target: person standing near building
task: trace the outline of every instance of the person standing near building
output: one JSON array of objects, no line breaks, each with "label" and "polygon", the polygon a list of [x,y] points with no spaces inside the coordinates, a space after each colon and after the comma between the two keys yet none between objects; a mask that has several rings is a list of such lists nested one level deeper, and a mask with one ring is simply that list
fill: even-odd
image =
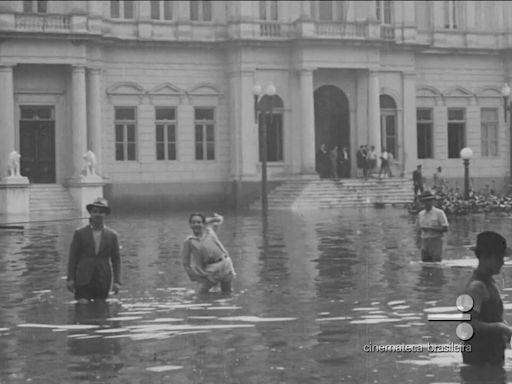
[{"label": "person standing near building", "polygon": [[379,178],[380,178],[383,171],[384,171],[384,175],[386,175],[390,177],[392,177],[392,173],[389,164],[389,154],[386,150],[386,148],[382,148],[381,157],[381,166],[379,172]]},{"label": "person standing near building", "polygon": [[358,177],[365,177],[365,164],[366,160],[364,152],[364,146],[360,144],[360,147],[356,153],[357,176]]},{"label": "person standing near building", "polygon": [[88,225],[78,229],[74,233],[70,248],[68,263],[67,286],[68,290],[74,293],[75,299],[79,301],[104,300],[108,297],[111,286],[114,294],[117,294],[120,288],[120,270],[121,266],[118,236],[116,232],[104,225],[104,219],[111,211],[105,198],[98,198],[92,203],[87,205],[86,208],[90,215],[90,221]]},{"label": "person standing near building", "polygon": [[424,190],[423,185],[422,167],[421,165],[417,165],[417,169],[413,172],[412,178],[413,180],[414,196],[414,200],[416,203],[418,195],[418,192],[423,193]]},{"label": "person standing near building", "polygon": [[424,191],[421,196],[421,200],[425,208],[418,213],[417,222],[417,226],[421,233],[421,257],[423,262],[438,262],[442,260],[443,233],[448,231],[448,220],[443,210],[435,207],[434,204],[435,196],[429,191]]},{"label": "person standing near building", "polygon": [[341,149],[340,155],[340,159],[339,161],[341,165],[341,172],[339,176],[343,178],[349,178],[350,176],[350,157],[348,152],[348,148],[345,146]]},{"label": "person standing near building", "polygon": [[329,176],[329,159],[327,150],[325,148],[325,144],[322,144],[318,150],[316,154],[316,170],[320,177],[321,178],[328,178]]},{"label": "person standing near building", "polygon": [[437,191],[442,192],[444,189],[445,185],[444,178],[442,174],[442,167],[438,166],[436,171],[433,176],[433,188]]},{"label": "person standing near building", "polygon": [[208,293],[210,289],[220,283],[222,293],[231,293],[231,281],[236,275],[228,252],[218,238],[216,234],[216,228],[223,223],[223,216],[214,213],[214,217],[206,218],[202,213],[192,213],[189,217],[189,224],[193,234],[187,237],[184,241],[181,254],[182,264],[187,274],[192,281],[196,281],[200,283],[198,290],[198,294],[203,294]]},{"label": "person standing near building", "polygon": [[330,168],[329,166],[330,172],[330,177],[333,179],[338,179],[338,174],[337,170],[338,166],[338,147],[334,146],[329,152]]},{"label": "person standing near building", "polygon": [[511,251],[507,246],[506,239],[498,233],[493,231],[485,231],[478,234],[476,245],[470,248],[475,254],[478,259],[478,265],[466,283],[464,292],[473,299],[473,306],[470,312],[471,316],[470,324],[474,332],[473,337],[464,343],[472,347],[462,349],[463,362],[470,365],[503,367],[504,361],[504,351],[512,335],[512,328],[503,320],[503,303],[496,283],[492,276],[499,273],[504,263],[504,256],[511,256]]}]

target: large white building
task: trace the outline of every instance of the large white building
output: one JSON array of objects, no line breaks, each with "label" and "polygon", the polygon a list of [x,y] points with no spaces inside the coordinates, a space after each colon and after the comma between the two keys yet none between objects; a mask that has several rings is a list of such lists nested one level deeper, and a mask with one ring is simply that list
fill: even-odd
[{"label": "large white building", "polygon": [[[21,155],[21,173],[32,183],[74,184],[83,165],[82,155],[89,149],[96,153],[98,173],[105,179],[104,193],[115,204],[153,201],[158,204],[231,200],[237,193],[246,199],[256,196],[260,177],[258,120],[267,122],[267,155],[270,181],[315,174],[315,152],[322,143],[350,148],[353,175],[355,171],[355,153],[360,144],[383,146],[393,152],[402,172],[409,176],[417,164],[422,164],[427,178],[442,164],[446,178],[460,179],[464,175],[458,151],[465,146],[472,148],[471,175],[476,188],[490,182],[500,187],[508,183],[510,172],[510,136],[501,89],[505,82],[510,82],[512,65],[512,3],[502,1],[80,1],[0,1],[0,177],[6,179],[8,154],[15,148]],[[272,117],[255,116],[253,88],[258,83],[264,90],[269,83],[274,83],[278,95],[273,98]]]}]

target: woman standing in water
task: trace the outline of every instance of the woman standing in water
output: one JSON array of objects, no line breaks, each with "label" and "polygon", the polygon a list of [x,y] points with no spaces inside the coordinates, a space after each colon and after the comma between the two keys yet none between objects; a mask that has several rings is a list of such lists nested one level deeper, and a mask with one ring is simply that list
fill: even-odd
[{"label": "woman standing in water", "polygon": [[200,294],[207,293],[213,287],[220,283],[221,289],[223,293],[231,293],[231,281],[236,275],[229,254],[218,238],[215,231],[217,227],[223,223],[223,217],[214,213],[214,217],[206,218],[202,213],[192,213],[189,217],[189,223],[193,234],[187,237],[184,242],[182,252],[182,263],[190,279],[199,282],[200,286],[198,290]]}]

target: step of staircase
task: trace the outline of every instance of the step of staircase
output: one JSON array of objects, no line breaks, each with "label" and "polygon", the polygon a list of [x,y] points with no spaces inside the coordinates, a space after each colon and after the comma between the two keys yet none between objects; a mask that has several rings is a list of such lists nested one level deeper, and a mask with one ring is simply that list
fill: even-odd
[{"label": "step of staircase", "polygon": [[71,195],[68,190],[68,189],[58,184],[30,184],[30,199],[29,201],[31,213],[48,213],[52,212],[67,213],[77,211],[77,209]]},{"label": "step of staircase", "polygon": [[[278,186],[268,194],[268,209],[327,209],[349,207],[387,206],[385,205],[402,206],[412,201],[412,180],[404,178],[374,178],[366,180],[362,179],[346,179],[334,180],[328,179],[306,180],[289,180]],[[250,209],[261,209],[261,201],[259,200],[250,205]]]}]

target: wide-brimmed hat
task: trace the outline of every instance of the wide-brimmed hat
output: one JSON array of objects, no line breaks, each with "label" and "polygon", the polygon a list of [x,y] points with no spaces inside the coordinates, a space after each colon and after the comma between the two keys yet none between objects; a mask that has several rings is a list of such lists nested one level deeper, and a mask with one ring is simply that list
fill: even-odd
[{"label": "wide-brimmed hat", "polygon": [[507,247],[507,243],[505,238],[497,232],[491,231],[485,231],[477,234],[477,240],[476,245],[469,247],[469,249],[475,251],[475,253],[487,255],[493,255],[495,254],[508,256],[512,255],[512,250]]},{"label": "wide-brimmed hat", "polygon": [[93,207],[97,207],[102,209],[106,212],[107,216],[111,211],[108,205],[108,201],[104,198],[100,197],[98,197],[94,202],[87,205],[86,208],[89,213]]},{"label": "wide-brimmed hat", "polygon": [[420,199],[422,200],[420,201],[434,200],[435,198],[435,197],[432,193],[432,192],[427,190],[422,193]]}]

